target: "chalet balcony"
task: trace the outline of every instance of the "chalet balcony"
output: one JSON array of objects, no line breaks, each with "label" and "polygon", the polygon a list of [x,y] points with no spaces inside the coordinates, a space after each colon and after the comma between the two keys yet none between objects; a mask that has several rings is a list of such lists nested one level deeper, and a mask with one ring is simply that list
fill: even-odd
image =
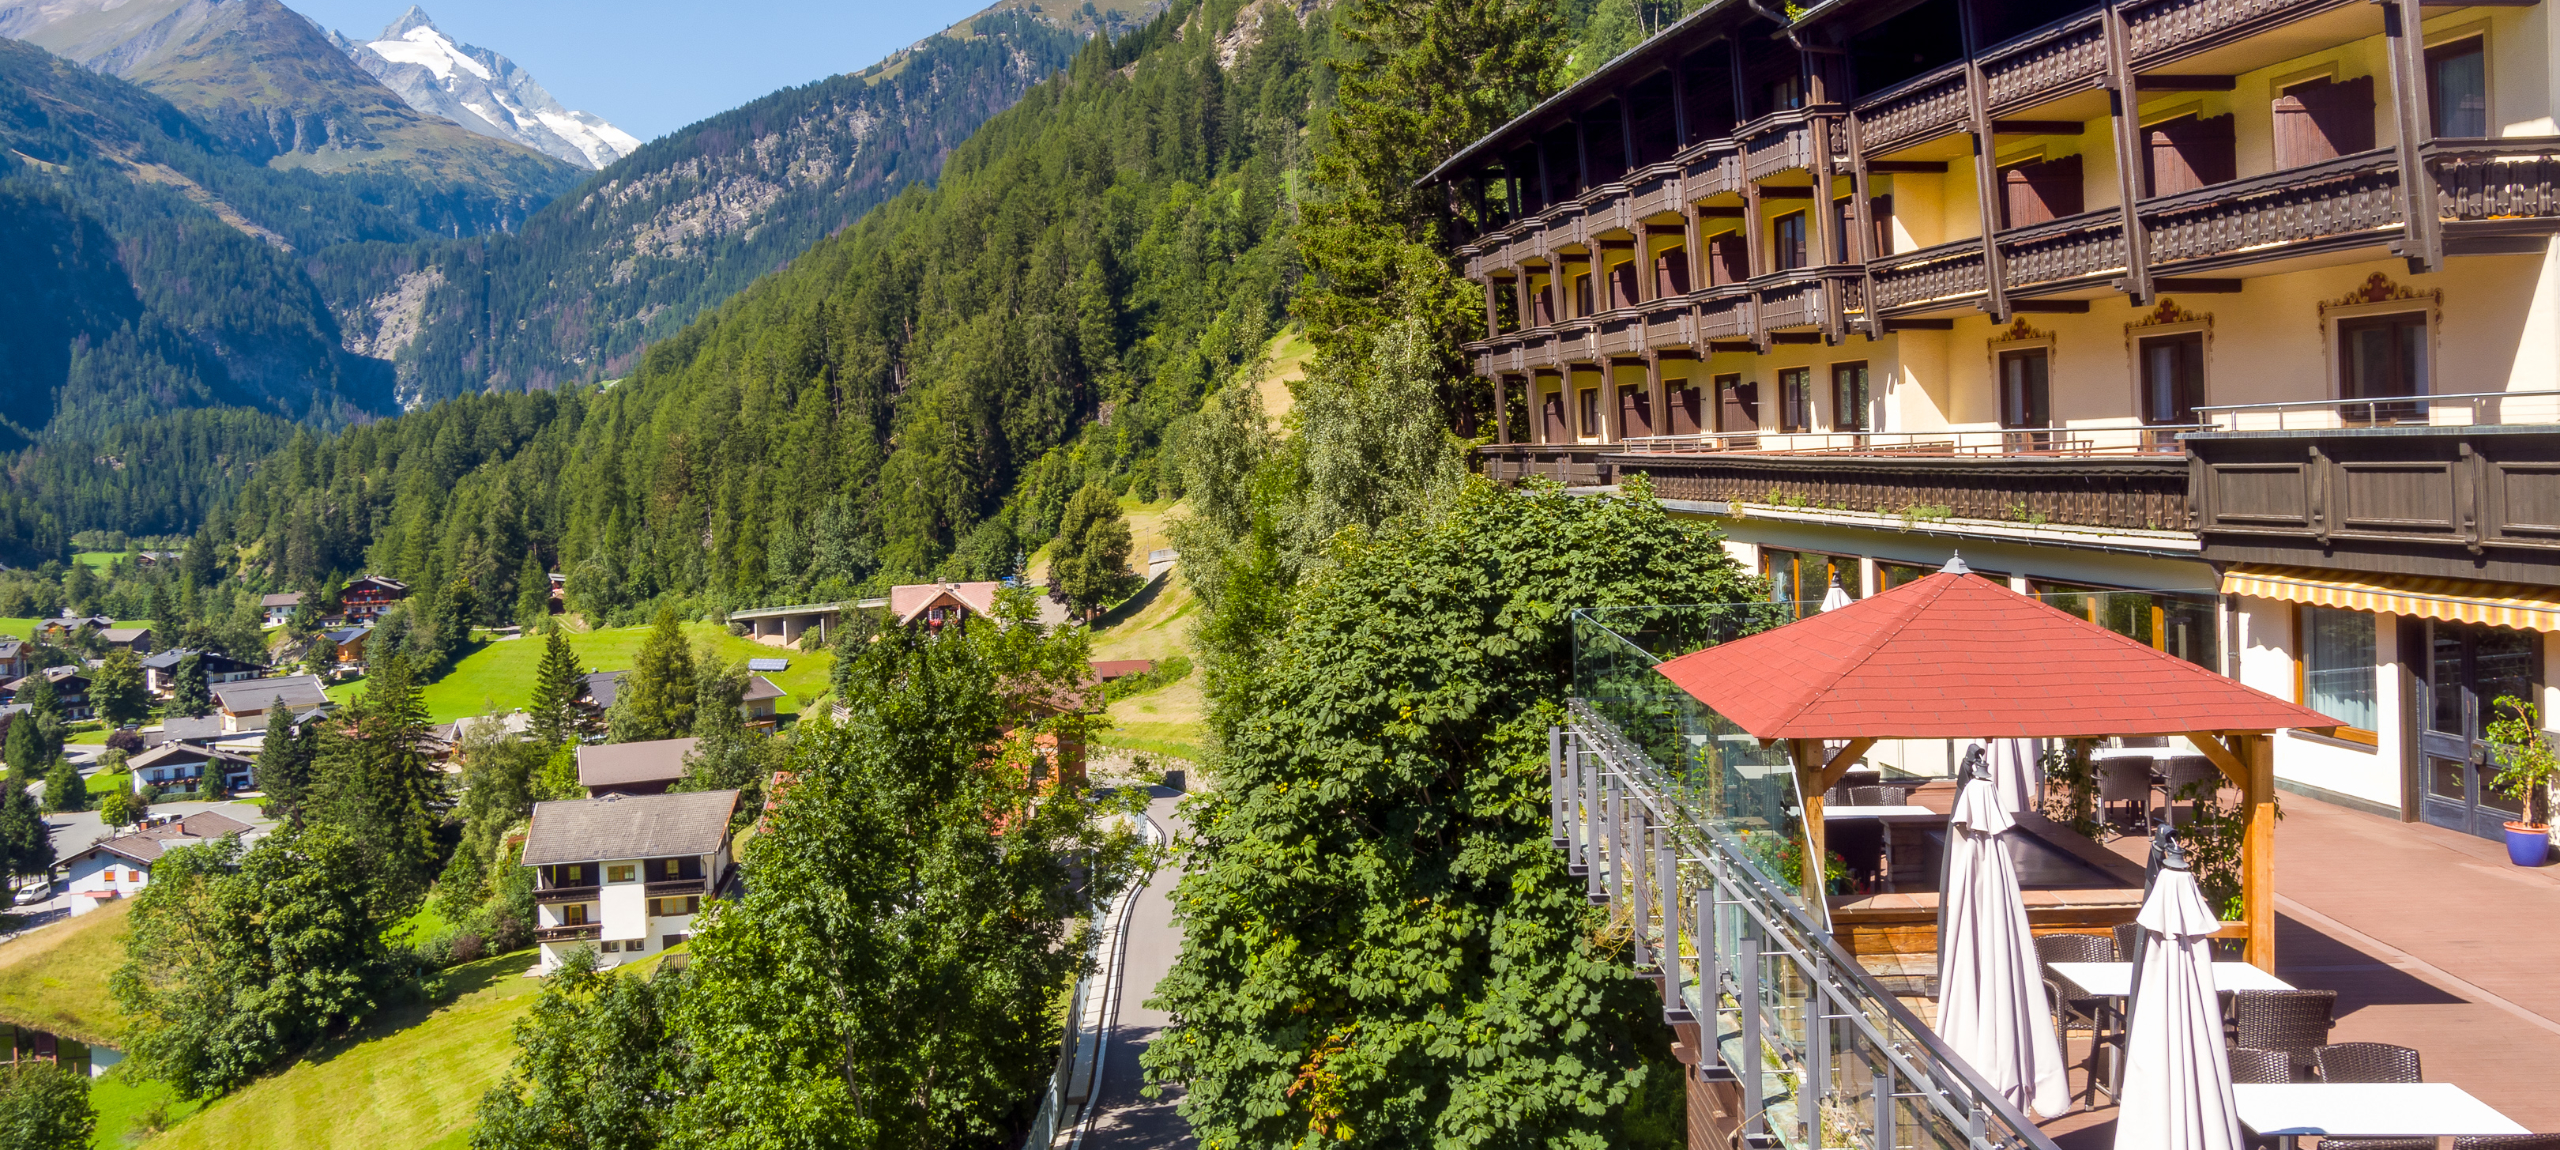
[{"label": "chalet balcony", "polygon": [[552,943],[576,941],[592,941],[600,939],[602,923],[588,923],[584,924],[539,927],[533,932],[538,943]]},{"label": "chalet balcony", "polygon": [[2431,577],[2547,583],[2552,563],[2560,562],[2560,391],[2526,391],[2365,400],[2276,403],[2203,409],[2215,426],[2189,439],[2197,527],[2209,557],[2228,562],[2318,566]]},{"label": "chalet balcony", "polygon": [[1533,478],[1551,480],[1571,487],[1600,485],[1610,481],[1600,467],[1600,457],[1608,448],[1595,444],[1552,445],[1513,443],[1478,448],[1486,478],[1505,485]]},{"label": "chalet balcony", "polygon": [[557,904],[595,901],[599,896],[599,886],[591,884],[579,886],[565,886],[538,888],[534,893],[534,899],[539,904]]},{"label": "chalet balcony", "polygon": [[711,889],[704,878],[670,879],[646,883],[646,895],[653,898],[673,896],[708,895]]}]

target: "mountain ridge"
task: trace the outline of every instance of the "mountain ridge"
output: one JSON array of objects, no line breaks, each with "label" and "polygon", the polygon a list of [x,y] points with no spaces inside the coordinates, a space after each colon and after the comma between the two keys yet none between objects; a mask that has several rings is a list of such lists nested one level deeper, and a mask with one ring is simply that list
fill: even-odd
[{"label": "mountain ridge", "polygon": [[637,149],[642,142],[595,114],[565,108],[533,77],[497,51],[459,42],[444,33],[419,6],[413,5],[371,41],[359,41],[331,31],[330,38],[356,64],[415,109],[486,136],[511,141],[560,160],[592,170],[601,169]]}]

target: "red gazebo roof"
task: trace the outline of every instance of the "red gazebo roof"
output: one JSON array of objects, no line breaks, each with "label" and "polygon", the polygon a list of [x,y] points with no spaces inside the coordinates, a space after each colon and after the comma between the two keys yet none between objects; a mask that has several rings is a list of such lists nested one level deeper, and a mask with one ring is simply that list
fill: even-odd
[{"label": "red gazebo roof", "polygon": [[1830,612],[1663,662],[1657,672],[1758,738],[2092,737],[2335,727],[2338,720],[2272,696],[1970,574],[1939,573]]}]

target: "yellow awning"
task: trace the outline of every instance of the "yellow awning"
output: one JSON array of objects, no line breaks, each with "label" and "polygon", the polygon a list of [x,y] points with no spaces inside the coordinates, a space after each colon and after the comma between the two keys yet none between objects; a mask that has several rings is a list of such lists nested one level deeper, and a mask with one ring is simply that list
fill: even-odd
[{"label": "yellow awning", "polygon": [[2223,576],[2222,593],[2370,612],[2560,633],[2560,589],[2448,579],[2347,573],[2284,567],[2234,567]]}]

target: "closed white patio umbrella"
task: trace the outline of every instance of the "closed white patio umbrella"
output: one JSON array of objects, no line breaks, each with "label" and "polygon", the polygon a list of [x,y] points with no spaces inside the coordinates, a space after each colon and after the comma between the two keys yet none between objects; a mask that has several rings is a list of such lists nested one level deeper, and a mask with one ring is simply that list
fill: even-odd
[{"label": "closed white patio umbrella", "polygon": [[2013,813],[2041,808],[2042,755],[2044,740],[2029,738],[2006,738],[1993,741],[1992,758],[1994,783],[2002,809]]},{"label": "closed white patio umbrella", "polygon": [[2137,920],[2144,930],[2114,1145],[2120,1150],[2240,1150],[2242,1145],[2208,941],[2221,924],[2198,890],[2182,851],[2173,844],[2166,851],[2159,874]]},{"label": "closed white patio umbrella", "polygon": [[1835,574],[1820,605],[1820,611],[1828,612],[1848,606],[1854,601],[1841,585]]},{"label": "closed white patio umbrella", "polygon": [[1999,837],[2015,825],[1974,756],[1969,756],[1949,823],[1946,873],[1941,888],[1938,1031],[1949,1047],[2012,1103],[2046,1118],[2060,1117],[2070,1105],[2066,1070],[2040,977],[2035,947],[2013,862]]}]

